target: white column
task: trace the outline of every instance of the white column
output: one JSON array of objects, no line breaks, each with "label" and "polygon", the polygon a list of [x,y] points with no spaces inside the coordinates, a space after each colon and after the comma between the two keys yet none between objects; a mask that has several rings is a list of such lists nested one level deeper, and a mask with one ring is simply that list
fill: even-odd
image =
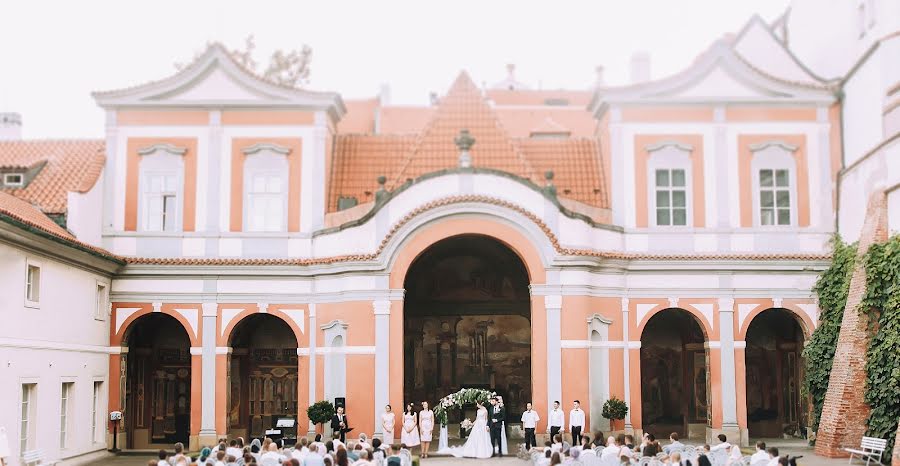
[{"label": "white column", "polygon": [[[318,329],[316,315],[316,303],[309,303],[309,310],[309,379],[309,404],[310,406],[316,402],[316,364],[317,360],[316,351],[316,336]],[[308,431],[309,435],[314,435],[316,426],[310,421],[308,427]]]},{"label": "white column", "polygon": [[734,333],[733,329],[734,321],[734,300],[730,298],[720,298],[718,302],[719,308],[720,336],[721,348],[720,352],[721,362],[721,385],[722,389],[723,429],[737,429],[735,368],[734,349]]},{"label": "white column", "polygon": [[103,174],[103,198],[102,225],[101,232],[114,229],[115,209],[119,208],[115,194],[117,157],[124,156],[117,153],[118,144],[117,115],[115,110],[106,110],[106,161]]},{"label": "white column", "polygon": [[630,376],[630,364],[629,315],[629,298],[623,297],[621,301],[621,307],[623,327],[623,360],[624,394],[625,400],[629,407],[624,420],[626,430],[632,430],[631,417],[631,399]]},{"label": "white column", "polygon": [[375,401],[374,411],[375,427],[375,434],[382,434],[380,418],[383,409],[389,402],[390,379],[389,374],[389,338],[390,308],[392,303],[388,300],[377,300],[372,302],[375,319],[375,383],[374,387]]},{"label": "white column", "polygon": [[561,378],[561,310],[562,296],[558,295],[546,295],[545,301],[547,328],[547,349],[548,379],[547,383],[548,395],[548,399],[547,414],[552,410],[553,401],[562,401]]},{"label": "white column", "polygon": [[[217,437],[215,425],[216,354],[216,321],[218,305],[214,302],[203,302],[202,307],[202,331],[201,376],[202,385],[201,394],[201,427],[199,435]],[[225,435],[225,431],[219,434]]]},{"label": "white column", "polygon": [[207,159],[208,167],[206,171],[207,182],[206,197],[207,195],[206,218],[206,225],[200,225],[205,231],[214,232],[219,231],[220,198],[220,188],[222,153],[222,149],[221,145],[222,139],[221,111],[210,111],[210,127],[208,137]]},{"label": "white column", "polygon": [[833,184],[831,176],[830,122],[827,107],[820,107],[817,111],[817,120],[819,124],[818,133],[818,154],[807,153],[807,161],[818,161],[818,173],[810,173],[809,178],[818,177],[819,193],[811,192],[810,199],[815,199],[820,219],[810,219],[811,226],[828,229],[833,228],[835,215],[832,204]]},{"label": "white column", "polygon": [[[607,188],[611,194],[611,206],[613,218],[613,224],[621,226],[625,226],[626,218],[626,196],[630,195],[625,191],[627,183],[625,181],[625,160],[626,155],[624,150],[623,131],[621,121],[621,110],[615,107],[609,109],[610,115],[609,121],[611,161],[610,167],[612,172],[610,178],[612,186]],[[634,154],[628,154],[627,157],[631,158]],[[634,196],[634,191],[629,194]]]}]

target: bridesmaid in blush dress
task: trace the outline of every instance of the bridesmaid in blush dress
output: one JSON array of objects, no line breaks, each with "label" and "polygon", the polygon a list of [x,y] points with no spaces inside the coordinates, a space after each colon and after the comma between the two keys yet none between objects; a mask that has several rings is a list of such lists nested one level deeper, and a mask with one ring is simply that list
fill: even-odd
[{"label": "bridesmaid in blush dress", "polygon": [[413,404],[411,403],[406,406],[406,411],[403,416],[403,424],[401,428],[401,444],[405,444],[407,448],[411,448],[420,444],[419,431]]},{"label": "bridesmaid in blush dress", "polygon": [[434,419],[434,414],[432,410],[430,410],[428,402],[424,401],[422,403],[422,409],[419,414],[419,422],[421,437],[421,455],[424,459],[428,457],[429,447],[433,437]]},{"label": "bridesmaid in blush dress", "polygon": [[390,405],[386,405],[385,410],[381,417],[383,438],[382,436],[383,444],[388,446],[393,445],[394,439],[395,420],[395,416]]}]

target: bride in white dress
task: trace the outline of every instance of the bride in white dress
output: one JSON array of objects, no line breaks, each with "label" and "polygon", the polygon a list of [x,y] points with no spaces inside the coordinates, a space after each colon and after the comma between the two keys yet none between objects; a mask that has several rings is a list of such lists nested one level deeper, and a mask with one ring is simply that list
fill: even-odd
[{"label": "bride in white dress", "polygon": [[488,423],[488,412],[481,402],[476,402],[477,410],[476,418],[467,440],[463,447],[455,447],[450,449],[450,453],[455,457],[478,458],[490,458],[493,454],[493,450]]}]

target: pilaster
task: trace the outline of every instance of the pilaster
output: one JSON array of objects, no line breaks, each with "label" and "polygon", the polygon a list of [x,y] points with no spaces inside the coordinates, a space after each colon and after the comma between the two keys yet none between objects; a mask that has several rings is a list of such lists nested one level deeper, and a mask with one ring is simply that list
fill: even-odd
[{"label": "pilaster", "polygon": [[[317,347],[316,336],[318,331],[316,305],[314,302],[309,305],[309,365],[309,396],[308,403],[311,407],[316,401],[316,378],[317,370],[316,345]],[[316,426],[311,420],[308,425],[308,435],[314,435],[316,430]]]},{"label": "pilaster", "polygon": [[390,312],[391,302],[387,300],[377,300],[372,302],[375,319],[375,401],[374,406],[375,434],[381,435],[381,422],[378,421],[384,408],[389,402],[390,379],[389,374]]},{"label": "pilaster", "polygon": [[562,401],[561,360],[561,313],[562,295],[548,295],[544,297],[547,323],[547,371],[548,378],[547,382],[548,398],[547,402],[548,406],[545,412],[549,413],[552,409],[552,405],[554,401]]},{"label": "pilaster", "polygon": [[629,344],[630,340],[629,333],[630,320],[629,309],[629,298],[623,297],[621,301],[621,305],[623,332],[623,367],[624,397],[628,401],[629,409],[625,416],[624,422],[626,430],[633,430],[633,426],[631,420],[631,401],[630,396],[631,392],[630,383],[630,349]]},{"label": "pilaster", "polygon": [[740,438],[737,420],[736,385],[735,368],[734,333],[734,298],[720,298],[718,302],[719,316],[720,353],[721,365],[722,429],[729,438]]},{"label": "pilaster", "polygon": [[201,445],[208,445],[214,443],[217,439],[216,424],[216,383],[209,383],[216,380],[216,335],[218,305],[214,302],[205,302],[200,305],[202,309],[201,342],[201,379],[202,383],[201,394],[201,418],[199,435]]}]

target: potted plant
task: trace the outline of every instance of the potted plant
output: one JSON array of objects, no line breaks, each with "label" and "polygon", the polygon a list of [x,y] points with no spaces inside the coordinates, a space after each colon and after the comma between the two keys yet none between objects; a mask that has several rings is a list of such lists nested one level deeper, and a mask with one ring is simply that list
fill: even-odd
[{"label": "potted plant", "polygon": [[462,439],[467,438],[473,426],[473,422],[470,419],[466,418],[460,423],[460,438]]},{"label": "potted plant", "polygon": [[601,414],[603,417],[611,420],[615,431],[619,426],[619,421],[623,420],[628,412],[627,404],[622,400],[613,395],[613,396],[604,403]]},{"label": "potted plant", "polygon": [[307,408],[307,414],[311,422],[320,426],[327,422],[330,422],[335,413],[335,408],[331,402],[323,400],[315,403]]}]

